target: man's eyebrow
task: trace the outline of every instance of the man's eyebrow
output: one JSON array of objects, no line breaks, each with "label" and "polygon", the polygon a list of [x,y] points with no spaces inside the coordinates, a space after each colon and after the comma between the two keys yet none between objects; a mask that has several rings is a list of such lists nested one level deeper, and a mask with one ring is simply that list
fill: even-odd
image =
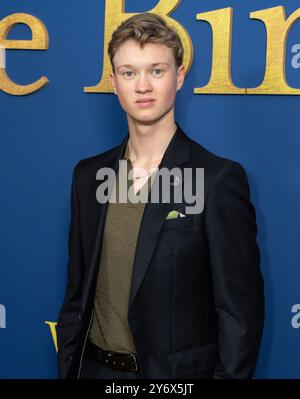
[{"label": "man's eyebrow", "polygon": [[[117,70],[118,70],[123,67],[132,68],[136,67],[135,66],[130,64],[125,64],[123,65],[122,65],[118,67],[117,66]],[[168,65],[169,67],[169,64],[165,62],[159,62],[150,64],[151,66],[164,65]]]}]

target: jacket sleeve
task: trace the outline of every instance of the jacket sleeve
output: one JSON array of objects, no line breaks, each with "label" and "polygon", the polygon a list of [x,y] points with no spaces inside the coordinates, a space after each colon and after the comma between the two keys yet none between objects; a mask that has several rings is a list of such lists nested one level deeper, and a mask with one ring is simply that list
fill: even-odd
[{"label": "jacket sleeve", "polygon": [[260,268],[260,252],[256,240],[257,230],[255,208],[251,202],[247,176],[243,167],[237,162],[228,160],[215,176],[208,194],[205,220],[209,246],[216,312],[218,320],[218,359],[214,374],[214,379],[243,379],[252,378],[256,365],[263,330],[264,316],[264,283]]},{"label": "jacket sleeve", "polygon": [[81,301],[82,295],[83,273],[84,268],[83,261],[79,205],[77,191],[77,180],[78,162],[73,171],[71,193],[71,219],[69,229],[68,252],[67,279],[67,285],[64,300],[58,315],[58,321],[56,327],[58,350],[57,356],[58,378],[65,378],[73,357],[81,316]]}]

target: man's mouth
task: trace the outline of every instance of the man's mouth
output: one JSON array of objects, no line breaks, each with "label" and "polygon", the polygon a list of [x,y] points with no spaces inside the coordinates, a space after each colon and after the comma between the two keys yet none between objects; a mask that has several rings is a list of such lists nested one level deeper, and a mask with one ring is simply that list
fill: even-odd
[{"label": "man's mouth", "polygon": [[144,99],[140,100],[137,100],[136,103],[141,106],[145,105],[143,106],[149,105],[153,103],[154,103],[155,100],[153,99]]}]

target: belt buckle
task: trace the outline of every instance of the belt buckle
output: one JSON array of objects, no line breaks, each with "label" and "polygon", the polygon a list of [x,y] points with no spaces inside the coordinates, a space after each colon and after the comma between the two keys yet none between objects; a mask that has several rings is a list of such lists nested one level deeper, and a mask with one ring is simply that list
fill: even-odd
[{"label": "belt buckle", "polygon": [[135,365],[135,369],[132,370],[137,371],[138,371],[138,367],[136,357],[134,353],[131,353],[132,357],[133,355]]},{"label": "belt buckle", "polygon": [[[136,357],[134,353],[129,353],[131,352],[127,353],[132,356],[133,356],[134,360],[134,367],[136,368],[132,368],[129,370],[134,371],[138,371],[138,368],[137,361]],[[109,350],[107,351],[107,355],[112,361],[112,357],[115,353],[115,352]]]}]

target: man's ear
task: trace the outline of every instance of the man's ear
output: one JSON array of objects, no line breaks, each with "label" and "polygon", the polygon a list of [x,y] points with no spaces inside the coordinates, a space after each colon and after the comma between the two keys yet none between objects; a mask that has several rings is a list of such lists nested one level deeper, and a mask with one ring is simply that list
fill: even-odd
[{"label": "man's ear", "polygon": [[180,90],[182,87],[184,83],[185,73],[185,69],[183,65],[182,65],[178,67],[177,72],[177,86],[176,91]]},{"label": "man's ear", "polygon": [[110,72],[109,76],[110,74],[110,77],[111,83],[115,94],[117,95],[116,87],[115,82],[115,80],[113,72]]}]

